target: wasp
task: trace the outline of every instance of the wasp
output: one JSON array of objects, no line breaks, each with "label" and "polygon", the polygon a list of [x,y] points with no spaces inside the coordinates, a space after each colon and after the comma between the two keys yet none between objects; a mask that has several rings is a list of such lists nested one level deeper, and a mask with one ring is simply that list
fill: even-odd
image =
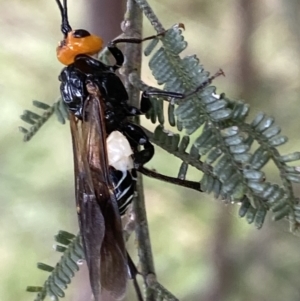
[{"label": "wasp", "polygon": [[131,38],[115,40],[106,45],[116,62],[113,66],[107,65],[92,57],[102,49],[104,44],[101,38],[90,33],[83,29],[72,30],[68,20],[67,0],[56,0],[62,17],[61,30],[63,37],[57,48],[57,58],[65,66],[59,75],[61,96],[69,111],[70,124],[73,146],[75,175],[76,203],[80,229],[88,268],[91,286],[95,300],[99,300],[102,288],[109,291],[113,297],[120,299],[124,296],[126,289],[126,283],[130,273],[128,267],[130,259],[126,252],[122,231],[121,217],[125,212],[133,198],[138,170],[158,179],[200,190],[200,184],[190,181],[186,181],[157,174],[147,170],[142,166],[149,161],[154,154],[154,148],[142,128],[130,121],[129,117],[143,114],[151,108],[150,95],[159,95],[174,98],[185,98],[183,94],[161,91],[143,92],[141,96],[140,109],[128,104],[128,95],[122,82],[115,72],[124,64],[123,52],[115,45],[122,42],[139,43],[157,36],[140,39]]}]

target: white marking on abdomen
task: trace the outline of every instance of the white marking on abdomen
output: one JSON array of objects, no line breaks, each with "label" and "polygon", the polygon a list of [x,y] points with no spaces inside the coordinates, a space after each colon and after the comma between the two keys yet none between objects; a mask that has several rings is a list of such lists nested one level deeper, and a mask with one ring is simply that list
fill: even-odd
[{"label": "white marking on abdomen", "polygon": [[128,170],[133,169],[133,160],[131,156],[133,152],[127,139],[121,132],[117,131],[113,131],[107,138],[106,140],[109,165],[113,167],[117,170],[123,171],[124,172]]}]

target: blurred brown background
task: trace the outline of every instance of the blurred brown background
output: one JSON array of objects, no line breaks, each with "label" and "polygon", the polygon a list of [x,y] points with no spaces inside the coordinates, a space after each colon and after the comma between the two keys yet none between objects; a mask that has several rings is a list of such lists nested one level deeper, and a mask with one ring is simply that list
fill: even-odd
[{"label": "blurred brown background", "polygon": [[[34,295],[25,292],[26,285],[42,285],[48,274],[34,268],[38,261],[54,265],[60,256],[52,250],[53,236],[60,228],[74,233],[78,230],[74,203],[73,166],[69,128],[60,124],[53,117],[29,143],[24,144],[17,127],[25,124],[18,118],[24,109],[32,110],[31,100],[36,99],[51,104],[59,96],[59,85],[57,77],[62,67],[56,60],[55,48],[60,38],[60,16],[54,0],[15,0],[7,1],[1,0],[0,21],[2,40],[0,54],[1,64],[0,91],[1,95],[0,172],[1,236],[0,253],[1,263],[0,274],[0,300],[33,300]],[[237,208],[232,208],[214,200],[212,196],[203,195],[145,178],[145,189],[156,270],[159,280],[181,300],[223,301],[286,300],[292,301],[300,299],[300,238],[289,234],[287,224],[268,221],[260,231],[236,217]],[[149,1],[166,29],[178,21],[186,25],[185,38],[189,44],[186,54],[197,54],[205,68],[213,73],[222,67],[227,77],[217,79],[218,92],[224,92],[232,98],[241,98],[251,104],[251,115],[262,110],[274,116],[290,139],[290,143],[279,150],[283,153],[300,149],[298,139],[299,127],[298,116],[299,112],[300,0],[225,0],[221,1],[195,0],[177,1],[173,0]],[[105,3],[100,1],[69,0],[70,22],[74,28],[98,29],[100,35],[102,27],[106,41],[118,33],[118,26],[112,29],[111,22],[122,15],[113,17],[114,9],[109,14]],[[156,155],[148,166],[170,175],[176,175],[180,162],[158,149]],[[88,300],[83,269],[67,292],[66,300]],[[104,10],[108,18],[97,24],[91,21],[97,19],[96,7]],[[155,84],[144,60],[143,79],[149,84]],[[147,21],[145,20],[144,36],[154,33]],[[200,179],[200,173],[190,170],[190,179]],[[270,174],[276,176],[276,170],[270,169]]]}]

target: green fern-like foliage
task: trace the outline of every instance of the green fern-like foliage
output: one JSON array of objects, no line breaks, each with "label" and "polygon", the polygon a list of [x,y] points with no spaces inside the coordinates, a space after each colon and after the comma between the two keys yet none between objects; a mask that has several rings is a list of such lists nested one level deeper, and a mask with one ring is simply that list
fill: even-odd
[{"label": "green fern-like foliage", "polygon": [[48,296],[53,300],[57,300],[65,296],[64,290],[68,287],[66,286],[71,283],[71,279],[79,269],[79,267],[82,262],[84,258],[84,253],[83,248],[81,242],[81,236],[79,235],[76,236],[72,234],[65,231],[60,231],[55,237],[56,242],[61,244],[56,246],[56,251],[63,252],[63,254],[61,258],[54,268],[43,263],[38,263],[38,268],[45,271],[50,272],[50,274],[43,286],[31,286],[27,287],[27,291],[37,293],[35,301],[42,301]]},{"label": "green fern-like foliage", "polygon": [[51,106],[42,102],[34,100],[33,104],[36,108],[44,110],[43,114],[39,115],[26,109],[20,117],[24,121],[32,126],[28,129],[20,126],[19,129],[22,134],[23,132],[23,141],[27,142],[33,137],[48,120],[54,113],[57,117],[59,122],[64,124],[68,118],[68,112],[66,107],[60,99]]},{"label": "green fern-like foliage", "polygon": [[[286,136],[280,135],[281,130],[279,126],[275,124],[274,118],[259,112],[251,122],[246,120],[250,107],[243,102],[231,100],[223,94],[217,96],[215,87],[208,85],[198,92],[182,100],[170,101],[168,109],[168,121],[171,126],[176,126],[179,131],[184,129],[186,134],[180,141],[180,136],[164,130],[163,126],[164,122],[163,104],[161,99],[152,98],[153,110],[146,116],[154,122],[158,120],[160,124],[156,129],[153,137],[153,141],[175,155],[181,158],[184,162],[181,169],[187,172],[187,166],[192,165],[203,172],[203,176],[200,181],[202,190],[208,193],[213,192],[215,197],[223,199],[228,202],[241,204],[239,215],[246,218],[248,223],[254,223],[259,229],[263,224],[266,213],[270,210],[274,212],[273,219],[277,220],[287,217],[293,230],[298,228],[299,220],[299,200],[295,197],[292,187],[292,183],[300,183],[300,168],[288,165],[288,163],[299,160],[300,156],[299,152],[284,155],[280,154],[277,148],[288,141]],[[181,58],[180,53],[186,48],[187,44],[184,40],[180,28],[175,26],[161,39],[162,47],[152,54],[149,64],[153,74],[159,84],[163,84],[166,91],[177,92],[188,95],[208,80],[209,75],[200,64],[197,56],[188,56]],[[262,169],[270,160],[275,163],[282,183],[280,185],[268,181]],[[131,81],[144,90],[149,89],[143,83],[133,76]],[[196,132],[201,131],[192,144],[187,137]],[[145,54],[150,56],[155,42],[146,49]],[[189,154],[186,150],[190,144]]]}]

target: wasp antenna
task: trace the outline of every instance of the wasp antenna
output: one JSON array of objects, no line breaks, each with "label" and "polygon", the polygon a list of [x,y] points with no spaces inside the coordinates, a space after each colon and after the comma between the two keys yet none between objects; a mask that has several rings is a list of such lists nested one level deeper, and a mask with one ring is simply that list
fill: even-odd
[{"label": "wasp antenna", "polygon": [[63,6],[60,0],[56,0],[56,2],[58,6],[61,13],[62,20],[61,29],[61,30],[64,35],[64,37],[67,37],[67,35],[72,29],[69,23],[68,19],[67,4],[67,0],[63,0]]}]

